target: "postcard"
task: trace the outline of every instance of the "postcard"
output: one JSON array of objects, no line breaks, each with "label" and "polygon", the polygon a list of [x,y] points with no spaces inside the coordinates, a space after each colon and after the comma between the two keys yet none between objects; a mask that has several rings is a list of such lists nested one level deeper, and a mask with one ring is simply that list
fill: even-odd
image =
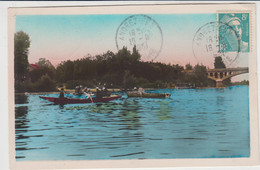
[{"label": "postcard", "polygon": [[11,169],[35,169],[120,168],[141,168],[213,166],[234,166],[255,165],[259,164],[258,135],[256,42],[256,15],[255,4],[242,3],[222,4],[170,4],[96,5],[73,7],[44,7],[8,8],[9,87],[10,161]]}]

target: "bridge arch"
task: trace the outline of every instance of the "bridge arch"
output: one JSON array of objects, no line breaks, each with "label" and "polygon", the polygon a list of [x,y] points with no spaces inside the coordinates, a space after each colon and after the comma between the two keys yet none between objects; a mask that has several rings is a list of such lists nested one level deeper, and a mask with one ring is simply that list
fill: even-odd
[{"label": "bridge arch", "polygon": [[216,87],[224,87],[223,82],[223,81],[227,79],[235,76],[238,75],[242,74],[247,73],[249,72],[248,67],[239,67],[237,68],[231,68],[215,69],[208,69],[207,72],[207,77],[212,80],[216,81]]}]

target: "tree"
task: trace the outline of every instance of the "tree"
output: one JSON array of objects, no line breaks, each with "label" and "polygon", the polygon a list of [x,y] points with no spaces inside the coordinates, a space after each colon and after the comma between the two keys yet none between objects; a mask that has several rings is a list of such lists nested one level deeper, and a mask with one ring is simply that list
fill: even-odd
[{"label": "tree", "polygon": [[134,61],[139,61],[141,58],[141,56],[136,47],[136,45],[134,45],[132,55],[132,59],[133,57]]},{"label": "tree", "polygon": [[39,66],[38,67],[38,68],[31,70],[28,75],[29,75],[31,81],[34,82],[38,81],[42,76],[46,74],[52,79],[56,78],[55,77],[56,70],[54,66],[52,65],[50,61],[44,58],[40,58],[38,62],[34,63]]},{"label": "tree", "polygon": [[44,67],[45,66],[50,68],[54,68],[54,67],[49,60],[48,60],[44,58],[40,58],[38,62],[34,63],[40,67]]},{"label": "tree", "polygon": [[134,88],[132,87],[136,86],[136,78],[131,74],[129,70],[126,70],[123,78],[123,82],[124,88],[128,89],[129,88]]},{"label": "tree", "polygon": [[20,81],[24,81],[28,72],[28,66],[29,64],[28,59],[28,55],[30,44],[30,40],[29,35],[22,31],[20,31],[15,33],[14,42],[14,66],[15,76],[15,80]]},{"label": "tree", "polygon": [[186,70],[192,70],[192,66],[190,64],[186,64],[185,66]]},{"label": "tree", "polygon": [[[222,57],[218,56],[219,57],[215,57],[215,60],[214,65],[215,69],[223,68],[227,68],[226,67],[222,59]],[[227,78],[229,79],[225,79],[223,82],[225,86],[230,86],[231,84],[231,78]]]},{"label": "tree", "polygon": [[62,62],[62,63],[58,65],[57,70],[57,79],[61,81],[61,82],[65,82],[70,80],[74,80],[74,65],[75,61],[68,60],[64,62]]},{"label": "tree", "polygon": [[208,85],[208,79],[206,74],[207,72],[206,66],[197,64],[194,68],[195,72],[196,80],[198,82],[194,83],[196,84],[196,86],[204,87]]},{"label": "tree", "polygon": [[37,92],[38,90],[46,92],[54,91],[56,90],[56,86],[54,81],[46,74],[42,76],[41,77],[37,82]]},{"label": "tree", "polygon": [[226,67],[223,61],[221,56],[217,56],[219,57],[215,57],[215,60],[214,65],[215,69],[223,68],[227,68]]}]

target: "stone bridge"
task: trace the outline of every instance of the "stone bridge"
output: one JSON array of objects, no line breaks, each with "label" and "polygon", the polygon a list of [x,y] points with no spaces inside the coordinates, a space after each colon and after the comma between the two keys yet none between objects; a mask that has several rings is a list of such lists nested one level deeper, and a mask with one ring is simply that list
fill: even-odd
[{"label": "stone bridge", "polygon": [[207,72],[207,76],[208,78],[213,80],[216,81],[216,87],[224,87],[223,81],[234,76],[241,74],[248,73],[248,67],[240,67],[236,68],[231,68],[215,69],[208,69]]}]

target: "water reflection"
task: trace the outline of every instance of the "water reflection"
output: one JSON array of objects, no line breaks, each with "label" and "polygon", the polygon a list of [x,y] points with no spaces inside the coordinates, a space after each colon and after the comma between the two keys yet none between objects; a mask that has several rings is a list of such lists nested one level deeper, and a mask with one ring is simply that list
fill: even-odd
[{"label": "water reflection", "polygon": [[[23,133],[27,132],[27,128],[30,126],[27,125],[29,121],[27,118],[28,111],[28,107],[26,106],[19,106],[21,107],[16,107],[15,110],[15,126],[17,137],[16,135],[17,139],[19,139],[23,138]],[[21,132],[21,136],[20,134]]]},{"label": "water reflection", "polygon": [[[15,134],[16,144],[16,151],[21,150],[26,150],[27,141],[23,141],[29,138],[29,136],[26,136],[27,133],[30,127],[28,124],[30,122],[27,118],[28,111],[28,107],[26,106],[15,107],[15,130],[16,136]],[[18,156],[15,158],[25,158],[25,156]]]},{"label": "water reflection", "polygon": [[[123,128],[121,126],[119,130],[125,129],[132,130],[136,130],[141,126],[138,114],[139,105],[137,100],[130,99],[126,99],[121,101],[123,102],[121,103],[115,103],[111,102],[107,103],[101,103],[93,104],[85,106],[80,106],[68,107],[65,109],[70,110],[80,110],[84,109],[88,111],[89,113],[100,114],[108,114],[109,116],[109,118],[107,116],[108,119],[104,120],[102,119],[103,121],[107,121],[116,117],[120,118],[119,121],[124,122],[122,123],[126,126]],[[119,111],[119,115],[114,114],[116,113],[114,112]],[[96,118],[92,118],[93,121]],[[110,120],[111,121],[113,121],[114,120]]]},{"label": "water reflection", "polygon": [[64,109],[64,105],[60,104],[59,107],[60,109]]},{"label": "water reflection", "polygon": [[107,113],[111,113],[115,110],[121,109],[122,107],[122,105],[117,103],[112,103],[112,102],[110,103],[99,103],[85,107],[87,109],[89,109],[89,112],[94,113],[103,113],[101,114]]},{"label": "water reflection", "polygon": [[16,159],[28,161],[35,160],[89,160],[112,159],[149,159],[192,158],[237,157],[247,157],[250,155],[249,124],[248,87],[239,87],[237,88],[215,89],[201,89],[197,90],[189,89],[178,90],[164,89],[157,90],[161,93],[172,93],[171,99],[160,99],[128,98],[124,93],[122,98],[106,103],[73,104],[61,106],[52,104],[46,101],[40,99],[38,95],[31,95],[20,97],[15,107],[16,131]]},{"label": "water reflection", "polygon": [[120,112],[121,119],[124,123],[127,126],[124,128],[131,130],[139,130],[137,129],[141,127],[141,125],[138,114],[139,105],[137,100],[136,100],[128,99],[130,100],[125,100],[122,106],[123,106]]},{"label": "water reflection", "polygon": [[159,109],[157,111],[158,120],[168,120],[172,118],[171,114],[170,116],[171,109],[171,105],[170,107],[171,101],[167,100],[163,100],[163,101],[156,102],[158,105],[159,103]]},{"label": "water reflection", "polygon": [[15,94],[15,104],[24,104],[28,103],[28,96],[24,94]]},{"label": "water reflection", "polygon": [[222,106],[225,99],[223,96],[218,96],[216,97],[217,101],[216,99],[216,104],[221,106],[221,104]]}]

